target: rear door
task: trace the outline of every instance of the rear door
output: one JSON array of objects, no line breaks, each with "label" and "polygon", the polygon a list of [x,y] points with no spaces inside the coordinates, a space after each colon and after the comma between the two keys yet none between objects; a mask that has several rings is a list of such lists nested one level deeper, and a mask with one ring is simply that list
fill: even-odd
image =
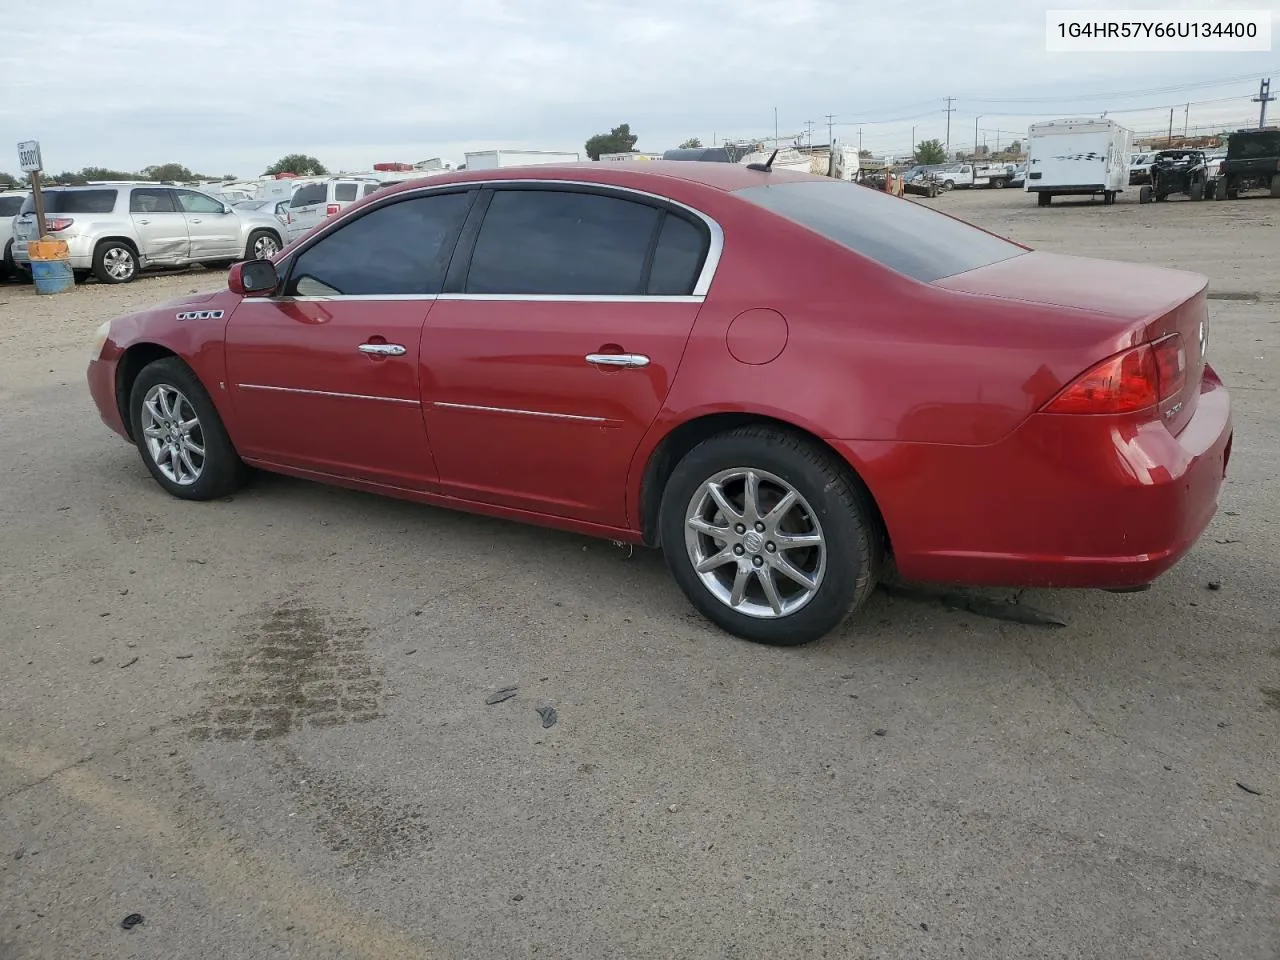
[{"label": "rear door", "polygon": [[188,259],[190,255],[189,232],[185,215],[177,206],[173,190],[162,187],[136,187],[129,194],[130,214],[139,242],[141,255],[150,262],[175,262]]},{"label": "rear door", "polygon": [[634,194],[589,187],[529,185],[486,191],[468,223],[444,292],[427,319],[421,353],[424,411],[444,492],[468,500],[615,527],[626,526],[625,489],[631,457],[665,401],[703,298],[694,293],[711,240],[711,229],[699,216]]},{"label": "rear door", "polygon": [[240,221],[222,202],[206,195],[192,190],[176,189],[174,194],[185,218],[190,239],[192,259],[203,260],[238,257],[244,252],[240,247]]},{"label": "rear door", "polygon": [[309,231],[324,219],[324,213],[328,192],[329,182],[320,182],[302,185],[294,192],[290,201],[288,230],[290,241]]}]

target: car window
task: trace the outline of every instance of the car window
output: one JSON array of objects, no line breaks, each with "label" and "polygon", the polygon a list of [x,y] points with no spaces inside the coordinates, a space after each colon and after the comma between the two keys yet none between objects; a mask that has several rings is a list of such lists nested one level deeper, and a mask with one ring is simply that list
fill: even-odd
[{"label": "car window", "polygon": [[487,294],[570,295],[639,295],[646,259],[661,211],[650,205],[598,194],[550,190],[499,190],[494,194],[474,247],[465,292]]},{"label": "car window", "polygon": [[175,208],[171,191],[167,189],[151,188],[137,188],[132,191],[130,197],[130,213],[147,213],[174,212]]},{"label": "car window", "polygon": [[368,183],[364,185],[362,196],[367,196],[378,190],[381,185],[380,183]]},{"label": "car window", "polygon": [[929,282],[1012,258],[1026,252],[1024,248],[920,204],[865,187],[839,181],[805,180],[750,187],[735,191],[735,195],[794,222],[853,251],[915,280]]},{"label": "car window", "polygon": [[222,212],[224,208],[221,202],[202,194],[186,190],[175,190],[177,201],[182,210],[187,213],[202,213],[209,214]]},{"label": "car window", "polygon": [[701,270],[708,246],[705,229],[676,214],[668,212],[665,216],[645,292],[651,295],[682,296],[691,294]]},{"label": "car window", "polygon": [[329,233],[297,256],[287,288],[288,295],[310,296],[434,295],[439,293],[453,247],[471,201],[470,193],[449,193],[412,198],[374,209]]},{"label": "car window", "polygon": [[24,197],[20,195],[7,196],[0,196],[0,217],[10,217],[17,216],[23,204]]},{"label": "car window", "polygon": [[289,205],[295,209],[301,207],[324,202],[327,194],[326,186],[322,183],[303,185],[294,192]]},{"label": "car window", "polygon": [[[44,202],[46,214],[65,213],[92,214],[113,212],[119,192],[115,189],[86,189],[84,190],[49,190],[44,192]],[[34,198],[29,196],[24,200],[21,210],[22,214],[34,212]]]},{"label": "car window", "polygon": [[337,183],[334,189],[334,197],[336,201],[343,202],[348,202],[356,199],[358,190],[358,185],[354,183]]}]

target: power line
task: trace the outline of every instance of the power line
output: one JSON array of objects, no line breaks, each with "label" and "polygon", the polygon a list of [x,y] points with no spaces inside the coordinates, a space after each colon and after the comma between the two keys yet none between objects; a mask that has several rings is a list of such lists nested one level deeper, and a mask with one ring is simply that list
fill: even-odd
[{"label": "power line", "polygon": [[969,97],[964,98],[967,102],[990,103],[1035,103],[1070,102],[1163,94],[1188,90],[1208,88],[1253,80],[1257,76],[1257,72],[1235,77],[1176,84],[1153,88],[1105,92],[1047,97],[1029,97],[995,98]]}]

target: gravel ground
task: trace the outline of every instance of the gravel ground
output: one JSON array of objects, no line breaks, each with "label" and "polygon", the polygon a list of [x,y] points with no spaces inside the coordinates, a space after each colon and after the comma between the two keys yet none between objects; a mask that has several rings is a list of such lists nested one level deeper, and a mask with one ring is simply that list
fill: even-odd
[{"label": "gravel ground", "polygon": [[[1193,554],[1144,595],[1031,591],[1021,601],[1067,620],[1063,630],[1006,623],[923,598],[880,593],[843,633],[797,651],[760,648],[720,635],[693,616],[656,557],[585,539],[268,476],[227,502],[188,504],[163,495],[131,449],[99,424],[83,381],[88,342],[101,319],[222,281],[202,270],[43,298],[20,286],[0,287],[0,631],[5,641],[0,726],[0,959],[73,958],[754,957],[1280,957],[1280,627],[1277,623],[1280,325],[1279,203],[1057,204],[1044,210],[1019,191],[955,192],[930,203],[1038,248],[1189,267],[1212,278],[1212,359],[1234,392],[1237,436],[1221,513]],[[492,692],[515,685],[515,697],[486,705]],[[537,708],[549,706],[559,719],[546,729]]]}]

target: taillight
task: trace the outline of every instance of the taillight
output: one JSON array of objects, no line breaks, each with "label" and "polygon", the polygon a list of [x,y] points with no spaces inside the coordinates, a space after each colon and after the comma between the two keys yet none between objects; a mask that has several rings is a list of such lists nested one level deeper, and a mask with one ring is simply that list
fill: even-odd
[{"label": "taillight", "polygon": [[340,212],[340,206],[336,203],[329,203],[326,208],[326,216],[331,216]]},{"label": "taillight", "polygon": [[1043,408],[1044,412],[1059,414],[1119,414],[1136,412],[1156,405],[1178,393],[1186,384],[1186,355],[1180,335],[1172,334],[1156,342],[1139,345],[1105,359],[1077,378]]},{"label": "taillight", "polygon": [[46,232],[58,232],[69,228],[75,221],[69,218],[56,218],[52,219],[46,218]]},{"label": "taillight", "polygon": [[285,214],[286,219],[286,223],[290,224],[293,222],[292,217],[291,211],[287,210]]}]

